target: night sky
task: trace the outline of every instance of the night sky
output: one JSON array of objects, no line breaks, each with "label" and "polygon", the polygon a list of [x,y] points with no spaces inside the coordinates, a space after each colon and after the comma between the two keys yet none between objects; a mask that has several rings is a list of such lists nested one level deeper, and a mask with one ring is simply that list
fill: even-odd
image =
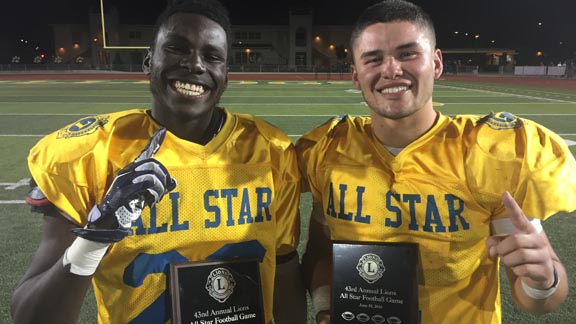
[{"label": "night sky", "polygon": [[[439,48],[488,47],[516,49],[520,54],[520,58],[527,60],[533,57],[537,50],[544,52],[547,60],[555,60],[573,58],[576,54],[576,0],[549,0],[545,1],[525,0],[414,0],[432,16],[437,30],[438,44]],[[48,1],[13,1],[0,15],[0,64],[8,63],[14,52],[27,47],[51,50],[51,31],[50,24],[65,23],[86,23],[90,11],[99,12],[99,0],[54,0]],[[352,25],[355,19],[364,8],[378,0],[289,0],[281,2],[277,0],[221,0],[230,9],[232,24],[286,24],[288,20],[288,11],[290,7],[301,6],[311,7],[314,11],[314,24]],[[117,5],[121,14],[121,22],[131,23],[152,24],[156,15],[162,10],[165,1],[121,0],[104,0],[105,7]],[[478,39],[473,38],[476,34],[480,35]],[[21,43],[23,38],[29,43]]]}]

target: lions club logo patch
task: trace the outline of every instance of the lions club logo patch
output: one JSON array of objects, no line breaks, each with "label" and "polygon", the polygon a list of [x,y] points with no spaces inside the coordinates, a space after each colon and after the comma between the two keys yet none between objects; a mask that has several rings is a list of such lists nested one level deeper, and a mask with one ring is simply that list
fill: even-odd
[{"label": "lions club logo patch", "polygon": [[65,138],[77,137],[87,135],[95,132],[99,128],[103,126],[108,122],[109,118],[108,116],[95,116],[93,117],[87,117],[80,120],[60,130],[57,135],[58,139],[62,138],[67,139]]},{"label": "lions club logo patch", "polygon": [[369,253],[363,255],[360,259],[356,268],[358,271],[360,276],[369,283],[371,284],[375,282],[381,278],[386,269],[381,258],[375,254]]},{"label": "lions club logo patch", "polygon": [[499,112],[497,113],[492,113],[481,119],[479,123],[484,123],[491,128],[497,130],[512,129],[520,127],[522,124],[522,120],[510,113],[506,112]]},{"label": "lions club logo patch", "polygon": [[236,285],[236,283],[231,273],[225,268],[216,268],[210,272],[209,276],[207,280],[205,288],[206,288],[210,296],[221,303],[224,303],[232,294]]}]

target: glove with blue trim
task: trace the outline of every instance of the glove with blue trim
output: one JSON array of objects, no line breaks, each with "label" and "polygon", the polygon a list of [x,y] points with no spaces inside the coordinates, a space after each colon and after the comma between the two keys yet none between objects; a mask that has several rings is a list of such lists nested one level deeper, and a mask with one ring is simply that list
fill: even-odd
[{"label": "glove with blue trim", "polygon": [[72,230],[75,234],[87,240],[104,243],[111,243],[121,241],[124,237],[132,234],[132,222],[140,217],[143,210],[146,206],[150,207],[159,202],[165,194],[173,190],[176,186],[176,181],[169,174],[166,168],[158,161],[153,158],[154,154],[158,151],[165,137],[166,129],[162,128],[156,131],[140,155],[130,164],[119,171],[103,199],[99,204],[93,207],[88,216],[88,223],[86,227]]}]

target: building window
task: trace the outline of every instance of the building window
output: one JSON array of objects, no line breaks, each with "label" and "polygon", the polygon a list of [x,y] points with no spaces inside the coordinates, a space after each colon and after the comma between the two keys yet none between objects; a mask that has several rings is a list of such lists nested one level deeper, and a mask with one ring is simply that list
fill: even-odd
[{"label": "building window", "polygon": [[295,55],[295,64],[298,65],[306,65],[306,52],[296,52]]},{"label": "building window", "polygon": [[141,39],[141,35],[142,36],[140,31],[130,31],[129,34],[129,39]]},{"label": "building window", "polygon": [[302,28],[298,29],[297,28],[295,35],[295,45],[301,47],[299,46],[303,47],[307,46],[306,37],[306,30]]},{"label": "building window", "polygon": [[261,33],[259,32],[250,32],[248,36],[249,40],[260,40],[261,38]]},{"label": "building window", "polygon": [[261,62],[261,58],[262,54],[259,52],[250,52],[248,56],[248,61],[251,63],[257,63]]},{"label": "building window", "polygon": [[238,51],[234,53],[234,60],[233,64],[240,64],[257,63],[261,61],[262,53],[258,52],[252,52],[254,51],[249,52],[243,51]]},{"label": "building window", "polygon": [[248,38],[248,33],[246,32],[235,32],[235,39],[238,40],[247,40]]}]

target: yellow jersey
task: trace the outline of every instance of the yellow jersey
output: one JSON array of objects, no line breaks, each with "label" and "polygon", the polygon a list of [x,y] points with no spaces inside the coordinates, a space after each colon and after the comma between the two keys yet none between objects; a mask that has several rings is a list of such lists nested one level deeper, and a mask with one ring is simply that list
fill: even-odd
[{"label": "yellow jersey", "polygon": [[459,323],[501,323],[501,307],[498,263],[488,257],[485,241],[491,234],[490,222],[507,217],[501,199],[503,191],[510,191],[527,216],[543,220],[560,211],[573,211],[576,207],[576,162],[562,139],[551,131],[529,120],[521,119],[508,113],[491,114],[483,117],[468,115],[450,117],[438,114],[438,119],[433,128],[403,149],[395,157],[382,145],[372,132],[371,117],[350,117],[336,118],[312,130],[299,139],[296,145],[304,186],[311,192],[314,202],[322,204],[324,217],[330,228],[332,240],[379,242],[407,242],[419,244],[422,277],[419,284],[419,303],[422,324]]},{"label": "yellow jersey", "polygon": [[[161,147],[154,157],[163,164],[178,183],[177,187],[152,208],[146,208],[139,220],[133,222],[133,234],[112,245],[101,262],[93,278],[93,283],[98,309],[98,323],[171,323],[171,311],[166,302],[168,297],[166,272],[170,263],[232,257],[226,251],[240,249],[243,256],[261,258],[260,271],[266,322],[271,322],[276,256],[293,251],[298,243],[300,226],[299,219],[300,177],[294,147],[289,138],[280,130],[253,116],[226,112],[226,120],[220,132],[205,146],[183,140],[168,131]],[[147,143],[152,134],[160,127],[145,110],[136,109],[127,111],[84,118],[45,137],[31,149],[28,160],[32,176],[49,201],[66,214],[80,226],[85,226],[90,209],[102,199],[118,171],[133,161]]]}]

